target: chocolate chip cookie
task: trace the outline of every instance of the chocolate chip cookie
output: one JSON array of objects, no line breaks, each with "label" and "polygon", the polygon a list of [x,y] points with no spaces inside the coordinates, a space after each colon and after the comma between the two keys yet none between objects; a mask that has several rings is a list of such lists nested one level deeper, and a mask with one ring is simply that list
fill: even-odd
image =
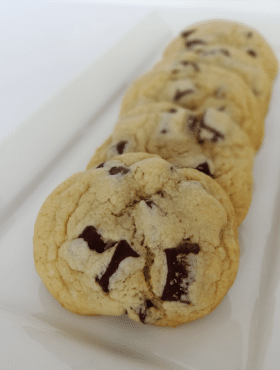
[{"label": "chocolate chip cookie", "polygon": [[211,108],[206,109],[203,113],[190,111],[170,103],[158,103],[137,108],[118,121],[112,134],[102,146],[98,149],[87,165],[87,170],[120,154],[132,152],[145,152],[159,155],[169,162],[180,168],[194,168],[214,178],[229,195],[236,213],[237,224],[240,225],[249,210],[252,196],[252,172],[254,156],[254,150],[246,133],[229,118],[227,114]]},{"label": "chocolate chip cookie", "polygon": [[164,58],[156,64],[155,68],[162,70],[172,70],[172,74],[180,74],[184,71],[189,70],[189,73],[197,73],[201,71],[201,65],[207,63],[237,73],[250,88],[257,100],[259,105],[262,107],[261,113],[264,117],[267,112],[270,97],[272,88],[272,82],[268,75],[257,61],[235,47],[220,45],[210,45],[204,47],[203,51],[199,52],[199,53],[192,50],[180,53],[177,59],[169,58]]},{"label": "chocolate chip cookie", "polygon": [[211,45],[215,45],[232,46],[236,48],[241,52],[259,63],[272,81],[275,77],[278,69],[278,63],[275,55],[272,49],[262,35],[254,29],[241,23],[224,20],[210,20],[191,25],[191,26],[181,32],[179,36],[169,44],[164,53],[164,57],[176,59],[178,58],[180,53],[187,51],[194,51],[200,53],[205,51]]},{"label": "chocolate chip cookie", "polygon": [[239,249],[234,213],[230,201],[220,186],[208,176],[194,169],[179,169],[159,157],[141,153],[130,153],[100,164],[97,168],[74,174],[55,189],[44,202],[36,221],[34,235],[34,257],[36,269],[50,293],[68,310],[82,315],[119,315],[127,313],[130,318],[139,322],[164,326],[176,326],[204,316],[213,310],[221,301],[234,281],[238,269]]},{"label": "chocolate chip cookie", "polygon": [[128,114],[129,111],[140,105],[144,106],[148,104],[163,101],[172,102],[185,108],[192,110],[204,109],[206,106],[226,110],[232,119],[243,128],[250,138],[255,149],[258,150],[262,142],[264,131],[264,116],[263,107],[259,105],[256,98],[249,87],[240,76],[233,72],[211,65],[201,64],[198,71],[193,68],[180,70],[175,75],[172,68],[160,70],[159,68],[154,68],[134,81],[126,91],[123,97],[120,112],[120,116]]}]

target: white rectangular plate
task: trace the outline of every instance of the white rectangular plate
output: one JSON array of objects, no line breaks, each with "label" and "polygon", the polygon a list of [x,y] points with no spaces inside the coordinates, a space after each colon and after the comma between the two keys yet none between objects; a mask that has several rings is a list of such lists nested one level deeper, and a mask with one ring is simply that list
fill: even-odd
[{"label": "white rectangular plate", "polygon": [[[102,58],[91,66],[61,91],[17,131],[0,145],[0,170],[1,176],[0,193],[1,221],[0,240],[0,308],[1,346],[0,369],[153,369],[228,370],[251,369],[274,370],[278,369],[280,357],[277,348],[280,341],[280,275],[279,230],[280,134],[279,116],[280,82],[276,80],[269,113],[266,120],[266,132],[263,145],[255,160],[254,175],[255,183],[253,201],[249,212],[239,231],[241,254],[240,267],[235,283],[218,308],[206,317],[175,329],[149,326],[130,321],[125,316],[115,317],[84,317],[73,314],[62,308],[46,290],[34,268],[32,250],[33,227],[40,207],[47,195],[61,182],[73,173],[84,169],[95,149],[109,134],[117,119],[121,96],[130,80],[153,63],[171,37],[170,28],[174,34],[197,20],[218,17],[238,20],[254,26],[266,36],[280,59],[280,50],[276,35],[280,33],[280,20],[268,16],[250,17],[239,14],[225,14],[217,12],[193,12],[171,11],[150,15]],[[107,59],[116,61],[114,73],[110,75]]]}]

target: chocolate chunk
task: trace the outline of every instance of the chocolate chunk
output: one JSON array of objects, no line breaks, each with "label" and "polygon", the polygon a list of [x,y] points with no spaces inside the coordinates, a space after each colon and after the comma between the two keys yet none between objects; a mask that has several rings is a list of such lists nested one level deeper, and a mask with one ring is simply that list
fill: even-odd
[{"label": "chocolate chunk", "polygon": [[142,323],[145,323],[145,321],[147,314],[148,309],[152,307],[155,307],[151,301],[152,300],[146,300],[144,304],[139,308],[139,318]]},{"label": "chocolate chunk", "polygon": [[247,38],[251,38],[253,36],[253,32],[250,31],[246,34]]},{"label": "chocolate chunk", "polygon": [[199,72],[200,70],[200,69],[197,63],[191,61],[183,60],[185,61],[181,61],[180,63],[185,66],[191,65],[193,67],[194,71]]},{"label": "chocolate chunk", "polygon": [[195,130],[197,123],[199,120],[196,116],[192,115],[190,115],[189,117],[188,115],[187,124],[188,126],[191,131],[195,131]]},{"label": "chocolate chunk", "polygon": [[110,175],[115,175],[119,173],[124,174],[126,174],[131,170],[127,168],[122,166],[118,166],[120,167],[112,167],[109,172]]},{"label": "chocolate chunk", "polygon": [[209,166],[207,162],[205,162],[203,163],[198,165],[196,168],[198,171],[202,172],[207,175],[211,177],[212,177],[212,174],[211,174]]},{"label": "chocolate chunk", "polygon": [[191,282],[194,281],[194,278],[189,276],[190,274],[190,266],[186,257],[191,253],[194,254],[199,254],[200,248],[198,244],[189,242],[188,240],[184,240],[178,247],[166,249],[165,251],[167,263],[167,270],[168,268],[166,283],[161,299],[165,301],[179,301],[183,303],[189,304],[191,303],[188,296],[188,288]]},{"label": "chocolate chunk", "polygon": [[116,149],[118,153],[119,154],[123,154],[125,147],[127,143],[127,141],[121,141],[117,144],[116,145]]},{"label": "chocolate chunk", "polygon": [[146,201],[145,199],[145,202],[151,209],[153,205],[157,205],[152,201],[148,200]]},{"label": "chocolate chunk", "polygon": [[227,49],[222,48],[219,50],[223,55],[227,56],[230,56],[230,53]]},{"label": "chocolate chunk", "polygon": [[187,124],[190,130],[196,134],[196,137],[199,144],[204,144],[202,143],[206,140],[202,137],[202,130],[205,130],[212,134],[212,135],[211,139],[207,139],[214,143],[215,142],[216,142],[220,139],[224,139],[224,135],[217,130],[207,125],[204,120],[204,118],[202,115],[201,117],[189,116]]},{"label": "chocolate chunk", "polygon": [[107,293],[109,292],[109,280],[112,275],[116,272],[121,262],[125,259],[129,257],[140,257],[130,246],[126,240],[121,240],[118,244],[113,255],[111,260],[106,270],[102,276],[101,277],[101,278],[96,277],[96,281],[101,287],[104,292]]},{"label": "chocolate chunk", "polygon": [[201,116],[200,123],[200,128],[198,132],[198,142],[203,144],[204,140],[201,136],[201,131],[204,129],[213,134],[212,139],[211,137],[211,142],[216,142],[220,139],[224,139],[224,135],[217,130],[205,124],[203,116],[202,118]]},{"label": "chocolate chunk", "polygon": [[103,162],[99,164],[96,168],[100,168],[104,167],[105,162]]},{"label": "chocolate chunk", "polygon": [[186,38],[190,35],[195,32],[195,29],[191,29],[193,30],[183,31],[181,34],[181,36],[185,38]]},{"label": "chocolate chunk", "polygon": [[195,90],[189,89],[181,91],[178,89],[176,92],[174,97],[173,100],[176,101],[180,100],[183,96],[188,95],[195,92],[193,91]]},{"label": "chocolate chunk", "polygon": [[168,132],[166,129],[163,129],[163,131],[162,129],[160,133],[165,134]]},{"label": "chocolate chunk", "polygon": [[255,57],[257,56],[256,52],[254,50],[250,49],[248,50],[247,51],[247,52],[250,56]]},{"label": "chocolate chunk", "polygon": [[191,48],[196,45],[206,45],[206,42],[202,40],[198,39],[194,39],[194,40],[187,41],[185,44],[185,45],[187,48]]},{"label": "chocolate chunk", "polygon": [[176,113],[177,111],[177,109],[173,108],[172,108],[167,112],[172,113]]},{"label": "chocolate chunk", "polygon": [[98,253],[102,253],[106,250],[112,247],[117,243],[115,242],[110,242],[106,243],[102,240],[95,227],[93,226],[87,226],[79,236],[78,238],[82,238],[87,242],[88,246],[91,250],[95,250]]}]

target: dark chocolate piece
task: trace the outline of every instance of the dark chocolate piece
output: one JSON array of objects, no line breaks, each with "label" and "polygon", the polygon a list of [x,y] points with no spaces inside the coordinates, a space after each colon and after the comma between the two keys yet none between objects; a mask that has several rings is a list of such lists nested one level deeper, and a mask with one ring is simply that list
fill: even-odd
[{"label": "dark chocolate piece", "polygon": [[125,259],[129,257],[140,257],[130,246],[126,240],[121,240],[118,244],[113,255],[111,260],[106,270],[102,276],[101,277],[101,278],[96,277],[96,281],[101,287],[104,292],[107,293],[109,292],[109,280],[112,275],[116,272],[118,268],[120,263]]},{"label": "dark chocolate piece", "polygon": [[212,177],[212,174],[211,174],[209,166],[207,162],[205,162],[200,164],[195,168],[199,171],[202,172],[207,175],[211,177]]},{"label": "dark chocolate piece", "polygon": [[87,226],[79,236],[78,238],[82,238],[87,242],[88,246],[91,250],[95,250],[98,253],[102,253],[106,250],[112,247],[117,243],[115,242],[111,242],[113,241],[106,243],[101,239],[101,237],[94,226]]},{"label": "dark chocolate piece", "polygon": [[227,49],[221,48],[220,51],[223,55],[228,56],[230,56],[230,53]]},{"label": "dark chocolate piece", "polygon": [[103,162],[99,164],[96,168],[100,168],[104,167],[105,162]]},{"label": "dark chocolate piece", "polygon": [[174,97],[173,100],[176,101],[180,100],[183,96],[188,95],[194,92],[194,90],[190,89],[185,90],[181,91],[178,89],[176,92]]},{"label": "dark chocolate piece", "polygon": [[110,175],[115,175],[119,173],[123,174],[127,174],[130,170],[131,169],[121,166],[117,167],[112,167],[109,172]]},{"label": "dark chocolate piece", "polygon": [[185,44],[185,45],[187,48],[191,48],[196,45],[206,45],[206,42],[202,40],[198,39],[194,39],[194,40],[187,41]]},{"label": "dark chocolate piece", "polygon": [[173,108],[172,108],[167,112],[172,113],[176,113],[177,111],[177,109]]},{"label": "dark chocolate piece", "polygon": [[256,52],[254,50],[250,49],[248,50],[247,51],[247,52],[250,56],[255,57],[257,56]]},{"label": "dark chocolate piece", "polygon": [[195,29],[191,29],[193,30],[183,31],[181,34],[181,36],[185,38],[186,38],[190,35],[195,32]]},{"label": "dark chocolate piece", "polygon": [[217,130],[209,126],[205,123],[203,115],[202,117],[189,116],[188,122],[188,126],[191,131],[196,133],[196,137],[199,144],[201,144],[206,140],[204,139],[203,139],[201,134],[203,129],[213,134],[212,138],[210,140],[212,143],[216,142],[220,139],[224,139],[224,135]]},{"label": "dark chocolate piece", "polygon": [[193,280],[189,278],[189,265],[186,257],[191,253],[198,254],[200,250],[199,244],[189,242],[188,240],[184,240],[178,247],[166,249],[165,251],[167,263],[167,270],[168,268],[166,283],[161,299],[165,301],[179,301],[183,303],[189,304],[191,303],[188,296],[188,289],[189,285]]},{"label": "dark chocolate piece", "polygon": [[184,60],[180,62],[182,65],[186,66],[191,65],[193,67],[194,71],[199,72],[200,70],[200,69],[197,63],[190,61]]},{"label": "dark chocolate piece", "polygon": [[162,129],[160,133],[165,134],[168,132],[166,129],[163,129],[163,131]]},{"label": "dark chocolate piece", "polygon": [[197,124],[197,123],[199,120],[196,116],[192,115],[190,115],[187,120],[187,124],[189,128],[191,131],[195,131]]},{"label": "dark chocolate piece", "polygon": [[121,141],[117,144],[116,145],[116,149],[118,153],[119,154],[123,154],[125,147],[127,143],[127,141]]},{"label": "dark chocolate piece", "polygon": [[145,202],[151,209],[153,205],[156,205],[153,201],[149,200],[145,200]]},{"label": "dark chocolate piece", "polygon": [[144,304],[139,308],[139,318],[142,323],[145,323],[145,321],[147,314],[148,309],[152,307],[155,307],[151,301],[152,300],[146,300]]}]

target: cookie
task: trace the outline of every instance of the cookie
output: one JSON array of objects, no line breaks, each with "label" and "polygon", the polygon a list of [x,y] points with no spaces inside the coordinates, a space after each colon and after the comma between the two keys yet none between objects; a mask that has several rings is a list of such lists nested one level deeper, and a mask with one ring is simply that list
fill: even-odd
[{"label": "cookie", "polygon": [[191,70],[182,70],[175,74],[172,69],[168,70],[159,70],[156,68],[151,70],[134,81],[126,91],[123,97],[120,110],[120,117],[129,113],[129,111],[141,105],[144,106],[148,104],[162,101],[171,102],[191,110],[203,110],[207,107],[217,108],[226,111],[235,122],[241,126],[244,131],[248,134],[255,149],[257,151],[261,145],[264,133],[264,117],[262,114],[262,108],[258,104],[256,98],[241,77],[232,72],[210,65],[202,64],[199,71]]},{"label": "cookie", "polygon": [[191,72],[199,72],[201,69],[201,64],[207,63],[237,73],[250,88],[257,100],[259,105],[263,107],[261,113],[264,117],[267,112],[272,89],[272,82],[267,74],[259,64],[259,63],[236,48],[229,46],[217,45],[204,46],[203,51],[199,52],[192,51],[192,50],[180,53],[177,60],[164,58],[156,64],[155,68],[162,70],[172,70],[172,73],[177,74],[181,73],[187,69]]},{"label": "cookie", "polygon": [[129,115],[118,121],[112,134],[102,146],[98,149],[87,165],[87,170],[120,154],[132,152],[145,152],[158,155],[179,168],[194,168],[214,178],[230,197],[236,214],[237,225],[241,224],[249,209],[252,196],[252,172],[254,156],[254,150],[247,135],[224,113],[211,108],[205,110],[203,114],[184,109],[171,103],[158,103],[132,110]]},{"label": "cookie", "polygon": [[239,249],[234,213],[228,197],[217,183],[208,176],[193,169],[178,169],[159,157],[140,153],[130,153],[102,164],[98,168],[78,173],[72,176],[56,188],[47,198],[40,211],[35,225],[34,238],[34,257],[36,269],[48,290],[64,307],[73,312],[85,315],[119,315],[127,313],[130,318],[138,322],[163,326],[176,326],[204,316],[213,310],[221,301],[233,283],[238,269]]},{"label": "cookie", "polygon": [[209,20],[192,25],[181,32],[179,36],[168,45],[164,52],[163,57],[177,59],[182,52],[189,51],[201,52],[211,45],[217,45],[232,46],[236,48],[241,52],[259,63],[272,81],[275,77],[278,70],[278,64],[277,59],[272,49],[264,38],[255,29],[240,23],[223,20]]}]

